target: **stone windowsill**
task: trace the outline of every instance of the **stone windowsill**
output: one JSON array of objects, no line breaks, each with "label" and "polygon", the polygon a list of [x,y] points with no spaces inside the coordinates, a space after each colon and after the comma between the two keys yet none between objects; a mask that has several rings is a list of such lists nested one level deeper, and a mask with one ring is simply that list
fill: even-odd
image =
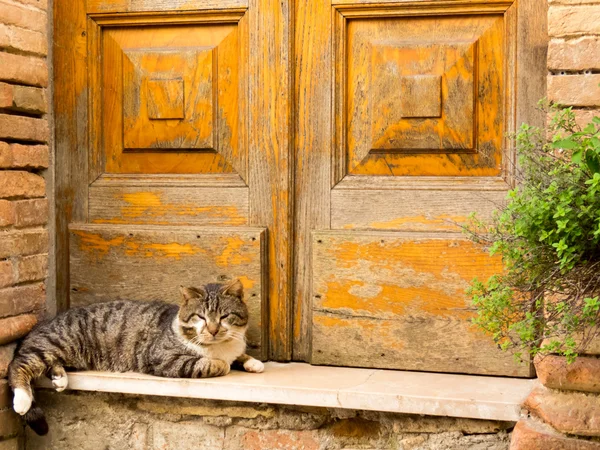
[{"label": "stone windowsill", "polygon": [[[272,362],[267,364],[263,374],[252,374],[233,371],[226,377],[207,379],[170,379],[132,373],[77,372],[69,374],[69,389],[75,390],[207,399],[340,408],[442,416],[511,421],[518,421],[521,411],[520,406],[536,384],[536,380],[462,375],[315,366],[298,363],[281,364]],[[39,383],[41,387],[50,387],[49,381],[45,379]]]}]

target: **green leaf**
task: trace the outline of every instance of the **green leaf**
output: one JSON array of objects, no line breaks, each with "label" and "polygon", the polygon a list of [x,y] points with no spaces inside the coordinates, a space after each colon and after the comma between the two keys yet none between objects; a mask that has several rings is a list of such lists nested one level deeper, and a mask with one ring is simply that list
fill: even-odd
[{"label": "green leaf", "polygon": [[600,117],[593,117],[592,120],[593,123],[600,124]]},{"label": "green leaf", "polygon": [[578,147],[579,143],[575,141],[570,138],[566,138],[553,143],[553,147],[555,148],[570,149],[574,149]]},{"label": "green leaf", "polygon": [[600,173],[600,158],[597,153],[596,153],[592,151],[587,151],[585,155],[586,161],[586,163],[588,167],[593,174]]},{"label": "green leaf", "polygon": [[577,164],[581,163],[583,151],[582,149],[578,149],[572,153],[572,162]]}]

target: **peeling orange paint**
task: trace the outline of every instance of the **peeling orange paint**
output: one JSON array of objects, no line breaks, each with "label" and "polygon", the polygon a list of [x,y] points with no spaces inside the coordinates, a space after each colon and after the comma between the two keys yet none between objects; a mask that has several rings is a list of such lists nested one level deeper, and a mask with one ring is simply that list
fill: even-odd
[{"label": "peeling orange paint", "polygon": [[406,225],[411,225],[426,224],[430,226],[435,225],[435,229],[439,231],[443,230],[446,231],[459,230],[459,227],[453,223],[465,223],[469,218],[462,216],[454,216],[442,214],[432,218],[425,217],[424,215],[411,217],[399,217],[388,221],[378,222],[372,222],[369,224],[369,228],[376,229],[399,229],[406,228]]},{"label": "peeling orange paint", "polygon": [[124,236],[118,236],[109,240],[98,234],[77,230],[72,233],[80,237],[79,245],[80,251],[87,252],[96,253],[98,257],[104,257],[109,252],[111,248],[121,246],[125,240]]},{"label": "peeling orange paint", "polygon": [[249,263],[253,260],[251,256],[240,251],[246,242],[238,237],[225,237],[220,239],[224,244],[222,253],[215,258],[215,263],[221,267],[230,267]]},{"label": "peeling orange paint", "polygon": [[193,223],[199,221],[212,223],[220,225],[247,225],[247,217],[238,207],[218,205],[200,206],[190,203],[165,203],[162,194],[154,192],[136,192],[132,193],[117,193],[116,200],[126,203],[120,207],[119,217],[96,218],[93,223],[113,223],[118,224],[123,223],[176,224],[182,224],[181,217],[189,217],[188,222]]}]

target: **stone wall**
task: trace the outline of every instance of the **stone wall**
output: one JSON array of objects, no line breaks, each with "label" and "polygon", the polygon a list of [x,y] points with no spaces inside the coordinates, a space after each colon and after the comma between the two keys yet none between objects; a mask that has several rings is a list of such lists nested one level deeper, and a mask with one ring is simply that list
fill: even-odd
[{"label": "stone wall", "polygon": [[62,450],[67,449],[90,450],[276,450],[326,450],[341,449],[414,450],[506,450],[509,444],[508,431],[515,423],[440,417],[431,417],[319,408],[277,406],[273,405],[131,396],[112,394],[40,391],[37,396],[47,416],[50,432],[46,437],[39,437],[29,430],[26,438],[28,450]]},{"label": "stone wall", "polygon": [[[547,449],[566,450],[585,450],[600,449],[600,379],[600,342],[595,342],[585,356],[580,356],[574,364],[568,365],[563,357],[551,356],[536,361],[536,369],[542,385],[534,390],[524,405],[529,413],[529,417],[519,422],[515,428],[511,443],[511,450],[543,450]],[[548,26],[550,39],[548,51],[548,98],[565,106],[573,106],[579,125],[590,123],[592,117],[600,115],[600,0],[549,0]]]},{"label": "stone wall", "polygon": [[0,450],[13,450],[19,447],[19,435],[22,429],[20,421],[11,408],[11,395],[5,377],[15,346],[14,341],[26,334],[44,312],[46,298],[45,287],[48,261],[48,204],[46,192],[46,181],[49,158],[48,144],[50,136],[47,114],[49,109],[48,94],[49,72],[46,58],[48,51],[48,33],[47,0],[0,0]]}]

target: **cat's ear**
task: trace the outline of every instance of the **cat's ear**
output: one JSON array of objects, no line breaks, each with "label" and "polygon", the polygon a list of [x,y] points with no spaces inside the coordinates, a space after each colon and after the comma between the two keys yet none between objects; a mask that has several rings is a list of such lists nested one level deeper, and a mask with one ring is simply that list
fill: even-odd
[{"label": "cat's ear", "polygon": [[239,279],[236,279],[224,286],[221,291],[222,294],[227,295],[233,296],[243,300],[243,285]]},{"label": "cat's ear", "polygon": [[191,299],[200,298],[204,298],[206,295],[206,291],[202,288],[199,289],[197,288],[180,286],[180,292],[183,304],[188,303]]}]

